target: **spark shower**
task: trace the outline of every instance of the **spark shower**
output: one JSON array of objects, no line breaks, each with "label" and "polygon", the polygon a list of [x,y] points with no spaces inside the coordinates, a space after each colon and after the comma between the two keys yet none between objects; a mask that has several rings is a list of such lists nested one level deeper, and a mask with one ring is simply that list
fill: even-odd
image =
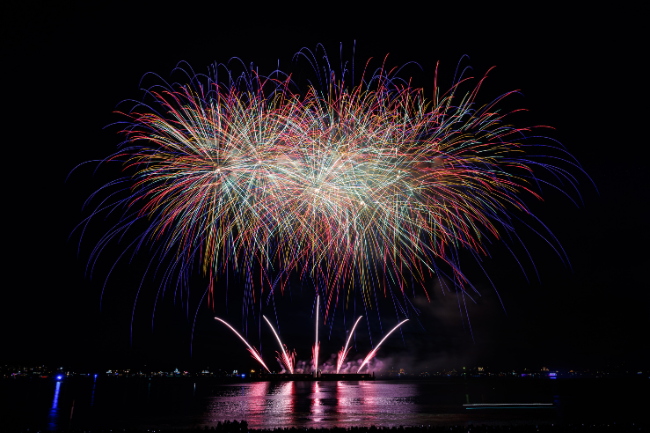
[{"label": "spark shower", "polygon": [[[271,329],[281,348],[282,354],[276,351],[278,361],[290,374],[294,374],[295,350],[291,352],[291,356],[287,355],[287,348],[283,343],[269,320],[264,316],[262,316]],[[314,373],[318,373],[319,343],[319,322],[318,311],[319,297],[317,297],[317,302],[315,325],[315,343],[312,349],[312,353],[313,369]],[[258,362],[270,373],[269,369],[263,361],[260,353],[254,348],[230,325],[221,318],[215,317],[215,319],[224,324],[240,338],[244,343],[254,359]],[[382,344],[392,333],[409,320],[406,318],[388,332],[375,348],[373,348],[365,358],[359,367],[357,373],[361,371],[376,354]],[[349,351],[349,343],[362,316],[360,316],[356,321],[346,341],[346,344],[338,354],[336,373],[339,374],[341,368]]]},{"label": "spark shower", "polygon": [[[387,58],[376,68],[369,59],[361,70],[342,58],[338,72],[320,44],[314,52],[303,48],[294,57],[295,62],[306,60],[312,67],[312,76],[302,88],[291,74],[276,70],[265,76],[250,64],[237,76],[229,65],[215,64],[207,74],[197,74],[183,61],[175,69],[185,80],[171,84],[156,75],[157,84],[144,88],[143,99],[118,112],[124,140],[116,152],[99,162],[121,164],[123,177],[109,181],[85,202],[99,201],[78,227],[83,235],[91,222],[112,214],[121,215],[93,248],[88,265],[89,273],[108,244],[129,239],[113,265],[147,246],[152,258],[146,272],[160,277],[159,294],[172,286],[190,306],[189,276],[198,268],[207,280],[207,286],[194,301],[197,311],[204,302],[213,307],[221,300],[215,293],[215,280],[232,272],[243,276],[246,312],[259,303],[259,322],[265,291],[267,303],[276,292],[283,293],[291,276],[313,281],[317,294],[323,297],[323,321],[332,320],[331,310],[353,293],[359,293],[367,309],[377,293],[393,299],[408,316],[407,286],[419,286],[428,299],[427,278],[440,278],[442,292],[455,292],[462,306],[479,294],[460,267],[459,252],[468,251],[480,266],[492,242],[524,246],[515,225],[529,228],[547,242],[564,262],[567,258],[556,238],[525,204],[525,198],[541,200],[541,184],[579,195],[572,170],[583,171],[578,162],[557,142],[529,133],[536,128],[509,125],[499,105],[518,91],[509,91],[484,103],[477,100],[487,73],[472,87],[462,68],[444,93],[438,86],[438,66],[434,72],[431,98],[400,75],[401,68],[387,68]],[[293,358],[280,341],[282,365],[293,370]],[[317,363],[319,342],[312,348]],[[133,315],[142,286],[135,295]],[[340,359],[347,354],[347,342]]]}]

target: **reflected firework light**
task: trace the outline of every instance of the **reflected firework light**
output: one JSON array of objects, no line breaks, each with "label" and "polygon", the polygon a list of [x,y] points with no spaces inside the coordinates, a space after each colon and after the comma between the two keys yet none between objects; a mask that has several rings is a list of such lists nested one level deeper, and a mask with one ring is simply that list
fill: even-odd
[{"label": "reflected firework light", "polygon": [[408,321],[409,321],[409,319],[405,319],[393,328],[379,343],[376,348],[375,348],[368,354],[359,368],[357,372],[357,373],[361,373],[360,372],[365,365],[373,358],[374,358],[378,350],[384,341],[397,329],[403,324]]}]

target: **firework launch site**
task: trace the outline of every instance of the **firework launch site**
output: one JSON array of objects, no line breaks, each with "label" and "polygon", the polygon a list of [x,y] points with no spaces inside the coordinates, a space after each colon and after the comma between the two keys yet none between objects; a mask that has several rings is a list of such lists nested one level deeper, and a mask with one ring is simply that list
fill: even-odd
[{"label": "firework launch site", "polygon": [[358,374],[350,373],[352,374],[326,374],[318,372],[318,375],[313,374],[261,374],[256,377],[254,376],[250,378],[253,379],[258,378],[262,380],[275,381],[297,381],[295,380],[306,381],[312,380],[317,381],[337,381],[346,380],[344,381],[374,380],[374,373]]}]

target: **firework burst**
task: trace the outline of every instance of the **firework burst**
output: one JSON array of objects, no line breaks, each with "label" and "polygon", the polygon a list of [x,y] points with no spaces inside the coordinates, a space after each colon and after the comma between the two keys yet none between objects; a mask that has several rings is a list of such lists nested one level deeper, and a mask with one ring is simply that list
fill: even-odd
[{"label": "firework burst", "polygon": [[[127,209],[118,223],[102,238],[91,254],[92,263],[110,240],[118,240],[137,222],[144,228],[130,245],[135,252],[150,241],[160,245],[153,259],[170,263],[163,279],[167,285],[176,271],[181,285],[198,262],[209,279],[208,304],[214,304],[214,280],[230,268],[245,275],[247,303],[256,303],[253,281],[259,281],[259,296],[266,288],[283,290],[290,275],[312,278],[322,290],[324,320],[345,290],[360,287],[364,304],[370,306],[372,292],[404,291],[408,275],[424,287],[425,279],[433,275],[448,277],[464,302],[472,286],[459,267],[458,252],[463,248],[479,259],[487,254],[488,239],[519,239],[513,224],[519,214],[531,214],[522,197],[541,198],[534,188],[540,182],[532,168],[546,170],[573,187],[577,180],[568,172],[527,154],[534,145],[526,142],[527,129],[510,126],[497,106],[511,91],[484,105],[475,102],[483,79],[464,95],[460,89],[466,79],[457,79],[449,91],[441,95],[435,82],[433,99],[427,99],[422,89],[412,87],[395,73],[382,67],[370,76],[365,71],[358,85],[346,84],[346,69],[337,76],[330,68],[319,78],[321,85],[309,85],[304,92],[296,92],[289,76],[264,77],[248,70],[238,80],[220,83],[215,69],[212,79],[189,73],[189,85],[154,86],[146,91],[148,100],[125,113],[125,144],[107,160],[122,161],[127,178],[107,184],[107,189],[126,183],[129,187],[109,195],[83,224],[100,213]],[[318,344],[314,348],[314,366],[318,365]],[[550,243],[558,245],[549,231]],[[567,164],[580,168],[567,157]]]}]

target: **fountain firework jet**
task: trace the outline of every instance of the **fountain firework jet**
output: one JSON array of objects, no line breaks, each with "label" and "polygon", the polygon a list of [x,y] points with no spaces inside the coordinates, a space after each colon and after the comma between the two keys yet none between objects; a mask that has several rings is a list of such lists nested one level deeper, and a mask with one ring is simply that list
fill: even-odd
[{"label": "fountain firework jet", "polygon": [[363,316],[359,316],[359,317],[356,321],[350,333],[346,342],[345,346],[342,351],[339,352],[338,357],[337,368],[336,373],[338,374],[346,356],[349,350],[348,347],[350,341],[357,325]]},{"label": "fountain firework jet", "polygon": [[314,372],[317,378],[318,372],[318,358],[319,352],[318,331],[318,327],[319,315],[318,317],[319,309],[319,296],[318,294],[317,299],[315,314],[316,326],[315,343],[314,347],[312,351],[314,360]]},{"label": "fountain firework jet", "polygon": [[408,321],[409,321],[409,319],[405,319],[393,328],[379,343],[376,348],[373,349],[367,356],[359,368],[357,372],[358,373],[360,373],[361,369],[373,358],[383,342],[398,328],[403,324]]},{"label": "fountain firework jet", "polygon": [[261,357],[261,354],[248,343],[232,326],[223,320],[217,317],[214,319],[223,323],[237,335],[246,345],[253,358],[256,360],[270,373],[269,369],[263,361]]},{"label": "fountain firework jet", "polygon": [[281,362],[287,369],[292,374],[294,373],[293,362],[294,361],[293,357],[289,357],[286,352],[285,347],[281,341],[278,335],[268,319],[264,315],[263,317],[273,332],[281,348],[282,352],[282,357],[278,352],[278,358]]}]

